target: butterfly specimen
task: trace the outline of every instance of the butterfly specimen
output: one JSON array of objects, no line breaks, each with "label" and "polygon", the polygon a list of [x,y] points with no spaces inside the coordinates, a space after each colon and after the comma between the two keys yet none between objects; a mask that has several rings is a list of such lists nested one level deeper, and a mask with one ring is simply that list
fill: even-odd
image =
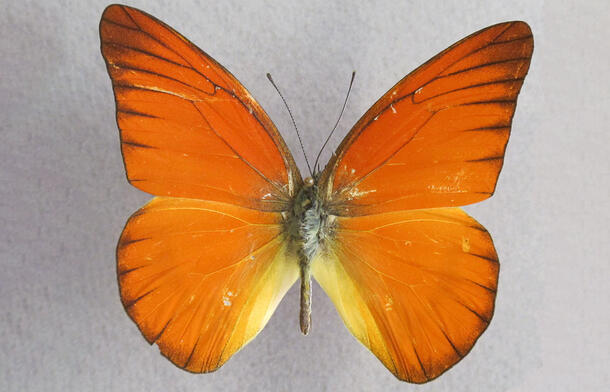
[{"label": "butterfly specimen", "polygon": [[507,22],[488,27],[454,44],[415,70],[384,94],[353,127],[323,170],[303,179],[287,146],[267,114],[232,74],[166,24],[139,10],[115,4],[105,9],[100,24],[101,48],[113,86],[122,153],[129,183],[155,197],[128,219],[117,246],[117,271],[122,304],[149,343],[156,343],[163,355],[176,365],[191,372],[213,372],[260,332],[289,288],[300,279],[301,293],[300,328],[306,335],[310,326],[312,276],[330,297],[349,331],[399,379],[418,384],[438,377],[468,353],[492,319],[499,269],[497,254],[488,231],[458,207],[484,200],[493,194],[501,167],[519,92],[530,63],[534,43],[529,26],[523,22]]}]

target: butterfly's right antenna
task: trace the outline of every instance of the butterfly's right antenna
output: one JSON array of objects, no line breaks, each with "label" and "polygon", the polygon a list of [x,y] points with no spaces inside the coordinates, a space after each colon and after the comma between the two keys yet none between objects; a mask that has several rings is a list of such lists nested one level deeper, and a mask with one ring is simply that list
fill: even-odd
[{"label": "butterfly's right antenna", "polygon": [[314,165],[314,170],[318,171],[317,170],[317,167],[319,159],[323,150],[329,141],[332,135],[337,127],[340,120],[341,119],[347,104],[355,77],[355,71],[353,71],[352,74],[351,79],[346,97],[342,108],[339,116],[333,128],[326,139],[318,154],[317,155]]},{"label": "butterfly's right antenna", "polygon": [[288,105],[286,101],[281,93],[279,89],[274,82],[269,72],[266,75],[269,80],[280,96],[286,107],[289,113],[291,119],[295,128],[300,144],[302,150],[311,176],[313,177],[313,173],[306,154],[305,151],[296,123]]}]

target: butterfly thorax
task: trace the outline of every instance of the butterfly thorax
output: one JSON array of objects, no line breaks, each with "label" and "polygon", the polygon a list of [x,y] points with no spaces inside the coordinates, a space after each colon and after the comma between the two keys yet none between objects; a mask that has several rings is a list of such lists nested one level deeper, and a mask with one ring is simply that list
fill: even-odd
[{"label": "butterfly thorax", "polygon": [[317,182],[311,178],[307,178],[304,184],[298,191],[293,200],[290,210],[285,216],[285,229],[291,244],[298,257],[301,279],[301,310],[300,319],[301,329],[304,334],[308,333],[310,326],[311,302],[311,276],[310,265],[324,243],[324,239],[329,235],[331,230],[329,217],[324,211],[322,200],[319,196]]},{"label": "butterfly thorax", "polygon": [[314,258],[319,249],[323,246],[324,239],[330,234],[330,220],[323,207],[323,203],[318,193],[318,186],[312,179],[308,178],[305,183],[298,191],[289,210],[285,215],[285,230],[291,241],[295,250],[298,254],[300,264],[309,264]]}]

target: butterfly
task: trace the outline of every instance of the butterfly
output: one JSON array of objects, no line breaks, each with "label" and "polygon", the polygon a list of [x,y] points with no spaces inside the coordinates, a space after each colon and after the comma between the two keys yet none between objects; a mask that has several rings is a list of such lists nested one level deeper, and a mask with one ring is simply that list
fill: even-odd
[{"label": "butterfly", "polygon": [[104,11],[100,24],[101,50],[112,82],[123,158],[128,181],[137,188],[156,196],[128,219],[117,245],[117,273],[123,307],[150,344],[157,343],[161,353],[180,368],[197,373],[215,371],[260,332],[289,288],[299,279],[301,288],[300,330],[306,334],[310,327],[312,276],[330,297],[348,330],[399,379],[422,384],[439,376],[466,355],[489,324],[493,314],[499,271],[498,258],[489,232],[459,207],[486,199],[493,194],[501,167],[519,92],[530,63],[534,42],[528,24],[519,21],[496,24],[464,38],[410,73],[382,96],[350,130],[324,169],[303,179],[285,142],[264,110],[229,71],[169,26],[142,11],[122,5],[111,5]]}]

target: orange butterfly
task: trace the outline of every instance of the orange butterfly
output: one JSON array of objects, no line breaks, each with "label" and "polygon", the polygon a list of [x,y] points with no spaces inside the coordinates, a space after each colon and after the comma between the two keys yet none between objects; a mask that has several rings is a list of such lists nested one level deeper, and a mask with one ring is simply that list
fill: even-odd
[{"label": "orange butterfly", "polygon": [[303,180],[286,145],[266,113],[233,75],[170,27],[140,10],[113,4],[104,11],[100,25],[101,49],[114,90],[123,157],[129,183],[156,197],[129,218],[117,246],[118,278],[123,306],[149,343],[157,343],[162,354],[176,365],[194,373],[215,371],[262,330],[287,290],[301,277],[301,330],[306,334],[310,327],[311,275],[315,278],[334,303],[348,330],[399,379],[419,384],[437,377],[465,356],[488,325],[493,313],[499,266],[492,240],[487,230],[459,208],[492,196],[502,164],[518,94],[530,63],[534,41],[526,22],[502,23],[483,29],[448,48],[397,83],[357,122],[324,169]]}]

